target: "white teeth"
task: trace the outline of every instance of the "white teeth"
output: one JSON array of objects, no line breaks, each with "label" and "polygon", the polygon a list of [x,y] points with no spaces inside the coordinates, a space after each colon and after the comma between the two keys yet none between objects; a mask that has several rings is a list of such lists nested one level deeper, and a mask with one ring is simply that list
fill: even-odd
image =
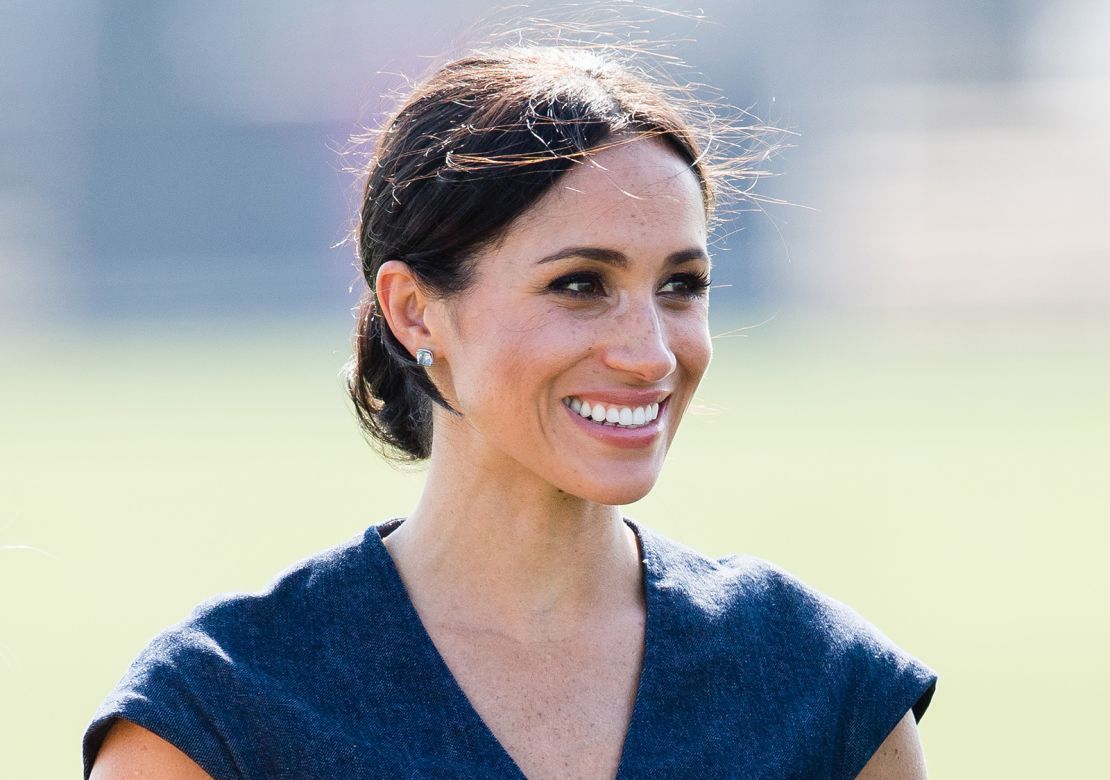
[{"label": "white teeth", "polygon": [[660,407],[659,402],[637,407],[625,407],[609,406],[599,403],[593,405],[588,401],[584,401],[577,397],[569,396],[563,399],[563,403],[584,418],[591,419],[596,422],[609,425],[618,425],[624,427],[635,427],[644,425],[657,419]]}]

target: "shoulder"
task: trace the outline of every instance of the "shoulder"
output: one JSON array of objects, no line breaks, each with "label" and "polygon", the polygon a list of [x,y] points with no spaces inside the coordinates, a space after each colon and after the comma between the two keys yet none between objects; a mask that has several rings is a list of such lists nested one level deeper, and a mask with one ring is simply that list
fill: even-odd
[{"label": "shoulder", "polygon": [[724,576],[751,601],[743,609],[757,613],[756,621],[765,629],[763,636],[776,638],[817,657],[829,669],[837,671],[839,681],[846,687],[846,694],[857,695],[871,686],[896,685],[904,689],[903,696],[918,694],[909,704],[914,705],[914,714],[919,721],[931,699],[937,677],[934,671],[901,647],[879,628],[851,606],[809,585],[793,574],[770,562],[754,556],[733,555],[719,559],[718,564],[728,573]]},{"label": "shoulder", "polygon": [[339,544],[296,562],[274,576],[266,587],[256,591],[219,594],[199,604],[187,621],[195,624],[217,625],[226,613],[247,613],[264,611],[268,607],[279,604],[296,605],[307,600],[325,600],[336,590],[361,584],[368,573],[368,535],[375,532],[371,529]]},{"label": "shoulder", "polygon": [[366,564],[365,533],[302,561],[281,572],[261,591],[220,594],[199,604],[188,617],[157,634],[131,663],[123,677],[100,705],[84,733],[83,748],[86,777],[108,739],[123,722],[119,745],[140,747],[146,756],[166,742],[183,752],[212,775],[233,774],[239,761],[233,744],[248,720],[262,718],[252,707],[266,701],[282,701],[315,683],[309,675],[328,668],[326,659],[316,662],[322,648],[342,646],[336,637],[344,634],[355,610],[365,610],[374,575],[373,567]]},{"label": "shoulder", "polygon": [[[678,616],[675,624],[681,628],[675,641],[711,650],[697,650],[699,662],[714,672],[714,679],[732,679],[748,693],[743,706],[746,718],[778,718],[810,724],[808,739],[822,766],[835,765],[835,776],[855,776],[890,738],[892,746],[917,733],[905,724],[906,718],[919,721],[932,699],[937,678],[935,672],[896,643],[853,608],[811,586],[774,563],[755,556],[741,554],[712,559],[677,542],[655,535],[651,540],[657,573],[657,588],[661,602]],[[728,701],[720,706],[740,706]]]},{"label": "shoulder", "polygon": [[737,554],[718,559],[724,579],[746,599],[743,607],[767,630],[765,635],[843,655],[845,661],[889,648],[891,642],[857,611],[843,602],[811,586],[795,575],[767,560],[754,556]]},{"label": "shoulder", "polygon": [[884,633],[851,606],[811,586],[795,575],[768,560],[753,555],[735,554],[713,559],[673,539],[642,529],[656,588],[672,606],[694,616],[693,623],[703,623],[712,628],[742,628],[748,636],[759,636],[764,648],[779,641],[794,648],[835,655],[844,663],[866,666],[879,661],[904,669],[913,660]]},{"label": "shoulder", "polygon": [[925,777],[923,753],[916,725],[927,709],[935,692],[937,674],[850,606],[810,586],[792,574],[767,561],[749,556],[730,556],[719,561],[738,579],[761,583],[758,588],[747,590],[761,595],[754,608],[761,613],[757,621],[763,635],[781,644],[781,656],[802,672],[812,690],[820,691],[827,706],[829,750],[847,776],[867,778],[916,779]]},{"label": "shoulder", "polygon": [[266,587],[257,591],[223,593],[203,601],[183,620],[158,634],[136,658],[129,673],[133,680],[151,676],[172,676],[180,686],[203,679],[209,689],[218,681],[229,687],[253,672],[262,672],[274,679],[280,677],[282,658],[294,658],[309,645],[317,646],[326,635],[343,630],[343,624],[371,589],[372,567],[366,564],[363,534],[298,562],[276,575]]},{"label": "shoulder", "polygon": [[849,640],[869,641],[871,625],[850,607],[812,587],[778,565],[754,555],[735,554],[713,559],[677,541],[652,533],[650,539],[658,587],[682,608],[695,613],[702,612],[715,625],[727,625],[739,620],[746,629],[759,628],[761,639],[770,640],[780,637],[785,640],[815,642],[838,646]]}]

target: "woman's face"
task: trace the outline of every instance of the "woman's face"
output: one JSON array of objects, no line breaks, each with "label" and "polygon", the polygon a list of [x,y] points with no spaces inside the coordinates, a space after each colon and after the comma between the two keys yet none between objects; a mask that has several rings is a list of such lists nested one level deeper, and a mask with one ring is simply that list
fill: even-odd
[{"label": "woman's face", "polygon": [[[456,423],[468,439],[467,454],[486,468],[504,468],[506,478],[519,479],[524,471],[567,493],[604,504],[625,504],[645,496],[657,479],[672,438],[711,358],[706,283],[709,271],[706,219],[698,180],[679,156],[660,141],[642,139],[597,152],[588,163],[573,168],[531,209],[515,221],[501,241],[477,258],[474,285],[444,301],[436,340],[440,351],[433,377],[464,418]],[[435,424],[455,425],[439,413]]]}]

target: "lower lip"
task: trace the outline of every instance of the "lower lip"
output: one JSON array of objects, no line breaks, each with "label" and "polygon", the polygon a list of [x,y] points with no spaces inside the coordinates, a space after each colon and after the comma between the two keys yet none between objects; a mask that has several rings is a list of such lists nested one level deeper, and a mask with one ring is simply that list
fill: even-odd
[{"label": "lower lip", "polygon": [[614,425],[604,425],[583,417],[565,404],[561,404],[577,425],[581,427],[584,432],[598,440],[610,445],[625,448],[641,448],[651,445],[662,430],[662,425],[669,398],[661,402],[659,412],[655,420],[642,426],[634,428],[625,428]]}]

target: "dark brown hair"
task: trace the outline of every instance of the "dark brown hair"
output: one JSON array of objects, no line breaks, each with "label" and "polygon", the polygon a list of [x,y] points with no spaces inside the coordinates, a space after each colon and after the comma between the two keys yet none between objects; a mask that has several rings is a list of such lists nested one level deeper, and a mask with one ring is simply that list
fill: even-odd
[{"label": "dark brown hair", "polygon": [[369,163],[355,239],[366,290],[359,307],[353,357],[347,367],[347,384],[360,425],[385,456],[412,463],[430,455],[433,402],[457,414],[383,320],[373,287],[380,264],[393,258],[406,262],[427,293],[444,297],[463,292],[472,280],[474,256],[497,239],[514,220],[540,199],[564,173],[607,144],[654,136],[665,142],[688,164],[700,183],[707,215],[713,216],[721,171],[730,171],[732,181],[762,176],[747,164],[759,155],[727,154],[722,168],[708,154],[714,129],[692,119],[698,108],[688,94],[649,76],[617,53],[588,47],[520,46],[478,53],[447,63],[413,91],[382,127]]}]

